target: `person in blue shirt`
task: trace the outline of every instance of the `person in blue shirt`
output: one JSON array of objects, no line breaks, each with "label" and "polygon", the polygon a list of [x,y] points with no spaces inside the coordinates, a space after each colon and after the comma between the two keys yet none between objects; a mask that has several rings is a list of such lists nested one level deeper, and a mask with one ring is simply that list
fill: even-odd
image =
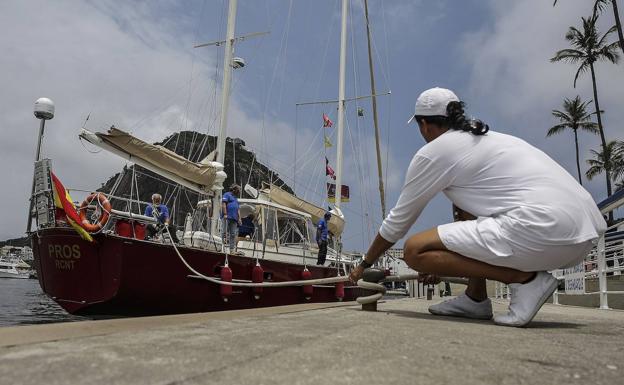
[{"label": "person in blue shirt", "polygon": [[242,223],[238,230],[238,234],[241,238],[242,237],[248,236],[253,237],[255,230],[254,218],[254,214],[249,214],[248,216],[242,219]]},{"label": "person in blue shirt", "polygon": [[324,214],[324,218],[320,219],[317,225],[316,237],[316,241],[319,249],[317,260],[317,265],[324,265],[327,253],[328,235],[328,227],[327,223],[331,218],[331,214],[329,211]]},{"label": "person in blue shirt", "polygon": [[241,223],[239,208],[238,196],[240,193],[240,185],[234,184],[230,186],[230,191],[223,194],[221,208],[221,214],[222,222],[221,235],[224,242],[225,242],[227,233],[228,242],[230,253],[234,253],[237,245],[236,238],[238,234],[238,227]]},{"label": "person in blue shirt", "polygon": [[[152,217],[156,219],[158,223],[148,225],[146,229],[148,237],[152,238],[156,234],[162,230],[164,226],[170,226],[170,220],[169,211],[166,205],[162,204],[162,197],[159,193],[152,194],[152,204],[146,207],[144,215],[148,217]],[[178,243],[179,241],[174,227],[172,226],[169,230],[173,242]]]}]

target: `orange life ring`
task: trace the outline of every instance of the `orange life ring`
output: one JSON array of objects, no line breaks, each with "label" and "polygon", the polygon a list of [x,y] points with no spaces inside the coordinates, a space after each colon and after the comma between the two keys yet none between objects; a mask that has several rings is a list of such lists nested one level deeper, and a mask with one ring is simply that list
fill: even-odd
[{"label": "orange life ring", "polygon": [[[82,225],[84,229],[90,232],[95,232],[100,230],[107,222],[109,218],[110,214],[112,208],[110,203],[106,196],[102,193],[91,193],[82,203],[79,210],[79,215]],[[95,223],[91,223],[87,217],[86,212],[89,204],[96,199],[102,209],[98,218]]]}]

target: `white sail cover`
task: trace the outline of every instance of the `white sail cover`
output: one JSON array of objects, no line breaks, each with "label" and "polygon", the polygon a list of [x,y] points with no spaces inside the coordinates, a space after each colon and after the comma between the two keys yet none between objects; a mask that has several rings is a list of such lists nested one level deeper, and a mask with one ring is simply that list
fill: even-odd
[{"label": "white sail cover", "polygon": [[[269,188],[269,196],[270,200],[283,206],[307,213],[312,216],[312,222],[317,223],[325,215],[326,210],[293,195],[272,184]],[[338,236],[343,232],[345,224],[344,216],[340,215],[332,215],[327,228],[336,236]]]},{"label": "white sail cover", "polygon": [[[95,133],[94,135],[105,144],[129,156],[128,158],[137,158],[142,161],[137,164],[149,166],[147,168],[155,172],[163,170],[195,185],[200,186],[202,190],[211,190],[222,189],[222,184],[225,178],[225,173],[222,171],[223,167],[220,163],[214,162],[208,162],[196,163],[189,160],[159,145],[152,145],[112,126],[107,133]],[[97,145],[100,145],[95,141],[91,140],[88,135],[81,134],[82,137]]]}]

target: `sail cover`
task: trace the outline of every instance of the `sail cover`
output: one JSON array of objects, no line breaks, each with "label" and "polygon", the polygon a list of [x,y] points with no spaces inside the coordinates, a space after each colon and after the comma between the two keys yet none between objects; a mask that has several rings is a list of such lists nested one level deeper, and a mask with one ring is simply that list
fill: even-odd
[{"label": "sail cover", "polygon": [[206,190],[210,190],[222,188],[222,183],[225,178],[225,175],[222,170],[223,166],[216,162],[196,163],[189,160],[159,145],[153,145],[143,141],[113,126],[109,129],[107,133],[94,133],[100,140],[122,152],[129,155],[130,157],[139,158],[145,163],[151,165],[152,171],[159,170],[164,170],[196,185],[201,186]]},{"label": "sail cover", "polygon": [[[326,210],[293,195],[272,184],[269,188],[269,196],[272,202],[297,210],[302,211],[312,216],[312,221],[316,224],[325,214]],[[343,232],[345,224],[344,217],[341,215],[332,215],[332,216],[328,224],[328,228],[335,236],[339,236]]]}]

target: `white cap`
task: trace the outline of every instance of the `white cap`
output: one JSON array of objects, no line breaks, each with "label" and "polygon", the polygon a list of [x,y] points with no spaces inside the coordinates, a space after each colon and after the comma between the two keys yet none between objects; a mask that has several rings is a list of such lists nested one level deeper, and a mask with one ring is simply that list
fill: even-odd
[{"label": "white cap", "polygon": [[407,123],[411,123],[415,116],[448,116],[446,111],[448,103],[452,101],[459,101],[459,99],[453,91],[443,88],[435,87],[422,92],[417,99],[415,105],[415,112]]}]

